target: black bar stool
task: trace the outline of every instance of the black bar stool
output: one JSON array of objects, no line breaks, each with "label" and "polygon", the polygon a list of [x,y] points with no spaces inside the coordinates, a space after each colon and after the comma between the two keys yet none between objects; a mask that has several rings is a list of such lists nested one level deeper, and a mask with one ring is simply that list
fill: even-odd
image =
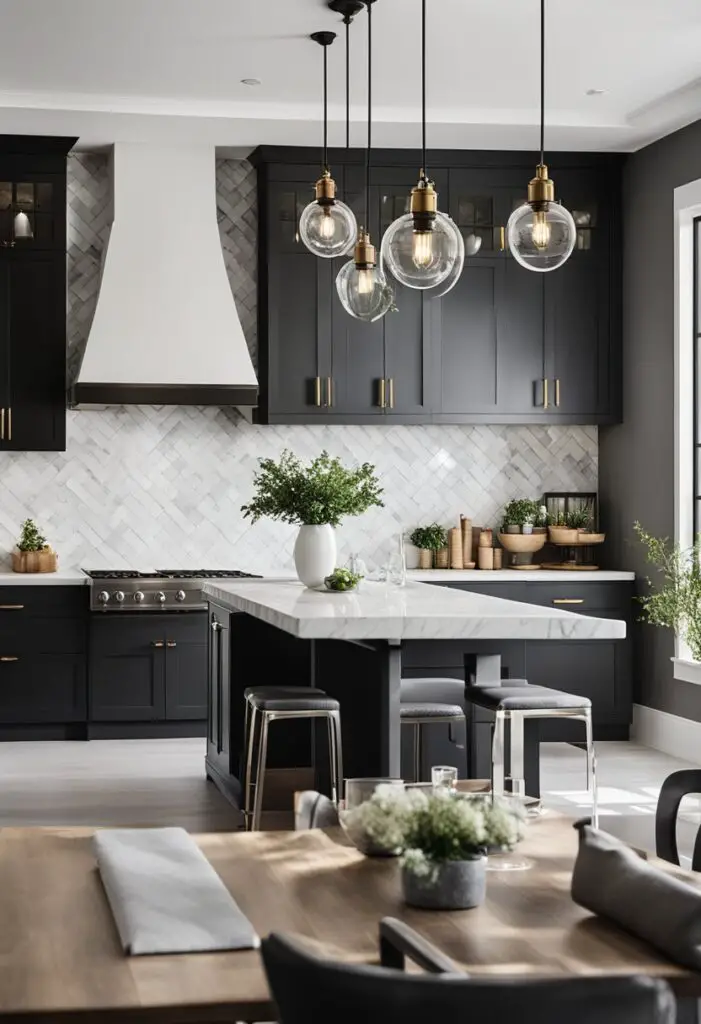
[{"label": "black bar stool", "polygon": [[402,726],[412,727],[414,731],[413,761],[414,765],[414,782],[422,782],[421,775],[422,733],[424,726],[444,723],[452,727],[458,723],[465,723],[465,716],[462,706],[429,702],[407,702],[400,703],[400,720]]}]

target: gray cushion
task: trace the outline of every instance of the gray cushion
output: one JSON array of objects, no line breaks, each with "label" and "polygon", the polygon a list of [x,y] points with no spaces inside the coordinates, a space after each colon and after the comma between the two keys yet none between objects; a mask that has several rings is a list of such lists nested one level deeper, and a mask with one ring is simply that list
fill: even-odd
[{"label": "gray cushion", "polygon": [[249,687],[244,690],[244,698],[248,699],[251,695],[256,694],[263,696],[295,696],[300,692],[307,696],[311,694],[322,695],[326,692],[319,688],[305,686],[301,685],[271,685],[255,686]]},{"label": "gray cushion", "polygon": [[425,718],[440,718],[463,719],[464,715],[463,708],[457,705],[427,702],[402,702],[400,706],[400,715],[402,722],[414,718],[420,719]]},{"label": "gray cushion", "polygon": [[338,711],[340,706],[338,701],[325,695],[315,695],[307,690],[308,695],[292,695],[268,696],[254,693],[249,698],[250,705],[259,711]]},{"label": "gray cushion", "polygon": [[297,794],[295,800],[295,830],[298,831],[310,829],[336,827],[339,823],[338,812],[333,802],[326,796],[316,791],[307,790]]},{"label": "gray cushion", "polygon": [[494,686],[467,686],[465,699],[472,703],[491,710],[535,710],[591,708],[591,699],[544,687],[519,684],[513,686],[509,680],[508,685]]},{"label": "gray cushion", "polygon": [[579,831],[579,850],[573,873],[571,891],[573,900],[581,906],[612,921],[637,937],[646,941],[677,963],[697,971],[701,969],[701,890],[670,875],[645,861],[618,839],[583,822],[574,825]]}]

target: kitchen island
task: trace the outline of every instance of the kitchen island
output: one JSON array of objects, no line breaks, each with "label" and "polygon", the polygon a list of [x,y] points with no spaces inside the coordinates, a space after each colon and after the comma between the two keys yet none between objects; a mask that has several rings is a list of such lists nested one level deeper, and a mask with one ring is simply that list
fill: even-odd
[{"label": "kitchen island", "polygon": [[533,641],[610,642],[625,638],[627,623],[614,619],[580,615],[554,608],[411,582],[400,588],[366,582],[359,591],[345,595],[311,591],[294,581],[248,581],[237,583],[207,583],[203,591],[209,602],[213,638],[209,669],[218,677],[209,692],[217,707],[211,707],[207,772],[229,796],[235,798],[242,735],[243,689],[254,684],[284,684],[317,685],[341,701],[345,776],[400,776],[400,691],[403,651],[416,641],[436,649],[435,665],[445,645],[459,640],[474,652],[473,670],[481,680],[500,677],[499,655],[514,642]]}]

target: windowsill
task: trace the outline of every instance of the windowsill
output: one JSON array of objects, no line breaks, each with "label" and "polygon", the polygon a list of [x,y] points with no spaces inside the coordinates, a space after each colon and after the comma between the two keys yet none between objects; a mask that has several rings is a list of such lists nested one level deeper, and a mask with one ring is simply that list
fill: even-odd
[{"label": "windowsill", "polygon": [[696,684],[701,685],[701,662],[688,659],[673,657],[672,660],[674,667],[674,678],[680,680]]}]

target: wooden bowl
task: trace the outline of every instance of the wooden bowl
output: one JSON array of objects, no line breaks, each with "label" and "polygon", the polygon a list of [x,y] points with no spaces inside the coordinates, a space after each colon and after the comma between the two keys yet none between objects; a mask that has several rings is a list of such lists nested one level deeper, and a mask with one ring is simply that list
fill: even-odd
[{"label": "wooden bowl", "polygon": [[502,547],[509,552],[517,554],[526,553],[533,553],[541,550],[546,542],[546,535],[542,534],[503,534],[501,533],[497,536]]},{"label": "wooden bowl", "polygon": [[549,526],[548,530],[551,542],[558,545],[575,545],[578,543],[579,529],[557,526]]},{"label": "wooden bowl", "polygon": [[58,556],[52,549],[47,547],[39,551],[23,552],[16,549],[12,552],[12,568],[15,573],[52,573],[57,571],[58,565]]}]

